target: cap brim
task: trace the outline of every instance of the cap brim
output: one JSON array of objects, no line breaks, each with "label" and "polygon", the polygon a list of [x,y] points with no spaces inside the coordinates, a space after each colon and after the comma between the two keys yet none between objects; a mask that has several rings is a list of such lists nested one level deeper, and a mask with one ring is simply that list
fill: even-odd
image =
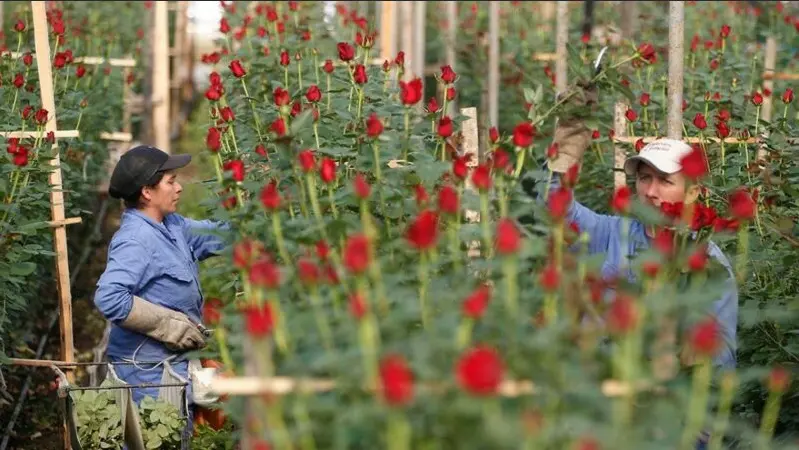
[{"label": "cap brim", "polygon": [[159,170],[162,171],[172,170],[184,167],[190,163],[192,158],[190,154],[180,154],[178,155],[170,155],[166,162],[163,164]]},{"label": "cap brim", "polygon": [[679,165],[678,167],[663,161],[655,161],[644,156],[637,155],[629,158],[625,161],[624,170],[627,175],[634,176],[638,169],[639,163],[644,163],[650,166],[654,169],[664,174],[672,174],[678,172],[680,169]]}]

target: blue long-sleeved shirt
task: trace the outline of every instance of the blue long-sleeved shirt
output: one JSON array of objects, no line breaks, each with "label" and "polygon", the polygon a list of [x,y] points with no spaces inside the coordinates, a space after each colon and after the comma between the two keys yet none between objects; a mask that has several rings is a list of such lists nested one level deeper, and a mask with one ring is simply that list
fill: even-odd
[{"label": "blue long-sleeved shirt", "polygon": [[132,306],[134,295],[156,304],[185,314],[194,321],[200,323],[202,319],[203,295],[199,279],[199,262],[220,252],[224,247],[224,241],[216,231],[226,229],[227,225],[206,220],[202,221],[192,220],[175,213],[167,215],[161,223],[130,207],[123,212],[120,227],[113,237],[109,246],[106,270],[98,281],[94,299],[95,306],[112,324],[107,353],[110,357],[130,359],[136,351],[136,361],[159,361],[175,354],[158,341],[119,326],[127,318]]},{"label": "blue long-sleeved shirt", "polygon": [[[621,238],[622,217],[596,213],[573,199],[568,211],[566,219],[576,224],[582,232],[587,232],[590,237],[587,251],[591,254],[606,254],[601,270],[601,275],[605,280],[623,275],[632,281],[636,278],[630,266],[624,271],[621,267],[623,253]],[[723,296],[713,303],[712,312],[719,323],[723,346],[714,359],[714,365],[726,368],[736,367],[736,336],[738,309],[738,293],[734,273],[729,260],[715,243],[708,242],[708,256],[715,259],[727,269],[729,276]],[[650,248],[650,239],[646,234],[645,225],[637,220],[630,218],[626,222],[629,226],[628,230],[626,256]],[[554,176],[550,188],[550,193],[559,186],[558,176]],[[539,195],[538,200],[543,202],[543,195]]]}]

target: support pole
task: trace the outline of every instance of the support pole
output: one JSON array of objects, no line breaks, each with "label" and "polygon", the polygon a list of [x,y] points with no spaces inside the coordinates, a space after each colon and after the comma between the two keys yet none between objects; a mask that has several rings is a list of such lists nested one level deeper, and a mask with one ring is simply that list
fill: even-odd
[{"label": "support pole", "polygon": [[426,60],[425,48],[426,44],[426,21],[427,1],[414,1],[413,19],[413,48],[412,52],[413,66],[413,71],[415,75],[421,78],[424,86],[424,72]]},{"label": "support pole", "polygon": [[[458,24],[457,3],[454,1],[445,1],[444,4],[446,15],[447,27],[444,33],[445,39],[445,64],[449,65],[457,73],[458,71],[456,57],[455,46]],[[457,97],[450,102],[452,112],[453,111],[458,111],[457,102]],[[445,91],[442,95],[446,95]]]},{"label": "support pole", "polygon": [[[773,35],[766,38],[764,65],[764,74],[772,74],[776,72],[777,42]],[[772,91],[772,95],[766,96],[764,94],[761,112],[761,117],[763,121],[771,123],[772,117],[774,92],[773,94],[774,84],[773,77],[764,77],[763,87],[763,91],[767,90]],[[758,161],[765,159],[767,151],[764,145],[758,147],[757,158]],[[764,126],[763,131],[764,138],[768,135],[768,132]]]},{"label": "support pole", "polygon": [[[57,132],[57,124],[49,41],[45,1],[31,1],[32,8],[37,65],[41,94],[42,107],[48,111],[48,120],[45,125],[45,132]],[[72,324],[72,302],[69,278],[68,252],[66,232],[65,227],[55,227],[54,232],[54,244],[56,255],[56,275],[59,298],[60,318],[61,360],[67,362],[74,361],[74,348]],[[51,146],[52,156],[50,163],[55,169],[50,174],[49,180],[51,188],[50,197],[52,221],[65,221],[65,216],[62,177],[60,166],[60,156],[57,141]],[[70,370],[66,374],[69,381],[74,383],[74,374]]]},{"label": "support pole", "polygon": [[397,54],[397,15],[398,9],[396,1],[382,1],[380,15],[380,33],[379,38],[380,42],[381,60],[388,60],[390,63]]},{"label": "support pole", "polygon": [[669,5],[669,42],[668,65],[668,98],[667,137],[674,139],[682,139],[683,127],[683,115],[682,111],[683,91],[684,47],[684,1],[671,1]]},{"label": "support pole", "polygon": [[488,92],[489,126],[498,126],[498,99],[499,77],[499,2],[489,2],[489,47],[488,70]]},{"label": "support pole", "polygon": [[567,49],[568,37],[568,22],[569,18],[568,7],[568,2],[564,1],[557,1],[556,36],[556,48],[557,58],[555,67],[556,79],[556,89],[557,93],[561,93],[565,92],[568,84],[567,73],[567,67],[568,53]]},{"label": "support pole", "polygon": [[412,54],[413,52],[413,18],[414,2],[408,1],[399,2],[401,14],[401,46],[399,50],[405,52],[405,69],[403,81],[407,81],[413,78],[416,69],[413,66],[414,59]]},{"label": "support pole", "polygon": [[638,15],[637,1],[627,1],[625,2],[619,2],[619,8],[621,8],[621,32],[623,41],[630,41],[635,42],[634,38],[636,30]]},{"label": "support pole", "polygon": [[[614,173],[614,185],[616,189],[626,184],[626,175],[623,170],[624,163],[626,158],[626,151],[625,146],[615,142],[614,149],[614,169],[617,169]],[[628,109],[628,105],[625,101],[620,101],[615,104],[614,119],[614,131],[617,138],[626,136],[626,122],[625,113]]]},{"label": "support pole", "polygon": [[170,154],[170,134],[171,130],[169,109],[170,86],[168,16],[168,2],[154,2],[153,9],[154,18],[153,26],[152,93],[152,98],[162,100],[158,103],[153,105],[151,122],[153,145]]}]

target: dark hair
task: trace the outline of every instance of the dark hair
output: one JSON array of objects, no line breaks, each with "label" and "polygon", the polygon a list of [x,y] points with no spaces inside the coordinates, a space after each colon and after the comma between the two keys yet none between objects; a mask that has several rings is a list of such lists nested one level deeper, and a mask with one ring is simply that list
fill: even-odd
[{"label": "dark hair", "polygon": [[155,176],[151,180],[151,182],[140,188],[133,194],[129,197],[123,198],[124,203],[127,208],[138,208],[140,205],[140,199],[142,191],[145,187],[151,188],[155,188],[159,184],[167,172],[157,172]]}]

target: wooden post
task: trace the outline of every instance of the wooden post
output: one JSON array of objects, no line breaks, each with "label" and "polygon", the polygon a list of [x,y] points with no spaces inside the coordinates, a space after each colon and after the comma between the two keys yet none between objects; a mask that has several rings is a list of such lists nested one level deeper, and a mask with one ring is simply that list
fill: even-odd
[{"label": "wooden post", "polygon": [[153,23],[152,98],[159,101],[152,106],[151,126],[152,130],[152,144],[165,152],[170,153],[170,132],[171,131],[169,110],[170,106],[169,98],[170,92],[169,59],[168,2],[154,2],[153,9],[154,18]]},{"label": "wooden post", "polygon": [[568,7],[568,2],[560,1],[557,4],[556,43],[556,51],[557,55],[555,75],[556,77],[556,89],[557,93],[561,93],[565,92],[568,84],[567,73],[567,67],[568,53],[567,49],[568,37],[568,25],[569,16]]},{"label": "wooden post", "polygon": [[413,19],[414,2],[408,1],[399,2],[401,14],[401,48],[399,49],[405,53],[405,71],[403,81],[407,81],[413,78],[414,73],[416,69],[413,66],[414,59],[412,55],[413,49]]},{"label": "wooden post", "polygon": [[175,12],[175,26],[171,58],[170,107],[170,124],[175,125],[177,124],[182,99],[180,94],[185,75],[184,57],[186,41],[188,1],[177,1]]},{"label": "wooden post", "polygon": [[[471,159],[467,163],[469,170],[469,175],[466,180],[466,190],[475,191],[475,188],[471,179],[471,174],[474,169],[485,157],[479,153],[479,136],[477,116],[477,107],[474,107],[460,109],[461,114],[468,118],[462,124],[462,131],[463,140],[462,147],[463,151],[462,156],[471,155]],[[468,245],[467,254],[470,258],[480,256],[480,240],[471,240]],[[478,223],[482,220],[488,220],[488,218],[481,218],[479,211],[466,209],[464,216],[469,223]]]},{"label": "wooden post", "polygon": [[[45,125],[45,132],[57,131],[57,124],[49,41],[45,1],[31,1],[32,8],[37,65],[41,94],[42,107],[48,111],[49,115],[48,120]],[[56,255],[56,275],[59,298],[60,318],[61,360],[67,362],[74,361],[74,347],[72,325],[72,311],[66,230],[64,226],[54,227],[54,244]],[[65,221],[65,216],[61,168],[57,141],[51,147],[53,155],[50,164],[56,168],[50,174],[49,180],[51,188],[50,197],[52,221]],[[74,382],[74,375],[73,371],[67,371],[66,376],[70,382]]]},{"label": "wooden post", "polygon": [[634,41],[638,16],[637,5],[637,1],[627,1],[625,2],[619,2],[619,6],[621,9],[621,29],[622,39],[628,41]]},{"label": "wooden post", "polygon": [[541,4],[541,18],[542,22],[541,29],[543,33],[547,34],[551,31],[552,27],[551,23],[554,16],[555,17],[556,6],[556,1],[545,1],[541,2],[535,2]]},{"label": "wooden post", "polygon": [[498,101],[499,79],[499,12],[500,2],[489,2],[489,45],[488,68],[488,94],[489,126],[498,126]]},{"label": "wooden post", "polygon": [[[772,74],[776,72],[777,41],[772,35],[766,38],[764,65],[764,74]],[[768,96],[764,95],[761,111],[761,119],[767,122],[771,122],[772,117],[773,101],[775,93],[773,93],[774,85],[773,77],[764,77],[763,90],[769,89],[773,94]],[[765,159],[767,151],[764,145],[760,145],[758,149],[757,156],[758,161]],[[765,138],[768,134],[768,131],[763,127],[763,134]]]},{"label": "wooden post", "polygon": [[[445,45],[445,64],[449,65],[456,73],[458,72],[456,59],[455,44],[458,26],[458,22],[457,3],[454,1],[445,1],[444,5],[446,12],[447,27],[444,34],[446,40]],[[457,102],[457,97],[450,102],[452,112],[453,111],[458,111]],[[446,95],[445,91],[442,95]]]},{"label": "wooden post", "polygon": [[667,137],[674,139],[681,139],[683,131],[683,114],[682,110],[683,94],[684,43],[684,1],[670,1],[669,6],[669,42],[668,65],[668,98]]},{"label": "wooden post", "polygon": [[[614,148],[614,168],[617,169],[614,174],[614,186],[617,188],[626,184],[626,174],[622,171],[618,170],[623,168],[626,157],[626,150],[624,145],[619,145],[619,143],[615,143]],[[628,104],[624,101],[620,101],[615,104],[614,119],[614,131],[617,138],[626,136],[626,120],[625,113],[628,108]]]},{"label": "wooden post", "polygon": [[397,1],[381,1],[380,22],[380,33],[379,37],[380,43],[380,51],[381,59],[391,61],[396,57],[397,51],[397,19]]},{"label": "wooden post", "polygon": [[413,23],[413,49],[411,54],[413,61],[413,70],[414,74],[422,79],[423,91],[424,92],[425,79],[424,74],[426,59],[426,23],[427,1],[414,1],[413,10],[413,14],[414,18]]}]

